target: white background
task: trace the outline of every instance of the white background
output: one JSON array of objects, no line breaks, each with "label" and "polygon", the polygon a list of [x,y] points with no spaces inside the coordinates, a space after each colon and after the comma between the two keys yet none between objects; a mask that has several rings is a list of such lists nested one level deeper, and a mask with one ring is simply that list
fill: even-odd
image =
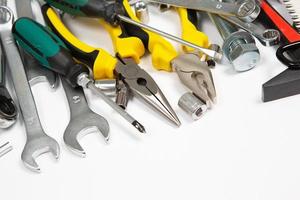
[{"label": "white background", "polygon": [[[42,170],[40,174],[34,173],[25,168],[20,157],[26,138],[22,117],[10,130],[1,130],[0,143],[10,141],[14,147],[13,151],[0,159],[0,199],[27,200],[80,200],[84,199],[95,200],[103,199],[108,200],[122,199],[139,200],[167,199],[212,200],[298,200],[300,196],[300,163],[299,159],[300,149],[299,119],[300,111],[300,95],[268,103],[261,103],[262,84],[285,69],[275,57],[275,49],[264,47],[258,44],[261,54],[261,63],[254,69],[244,73],[236,73],[226,60],[212,71],[218,95],[218,102],[214,108],[203,116],[199,121],[194,121],[177,106],[178,99],[186,90],[175,74],[157,71],[151,66],[150,56],[146,56],[140,65],[149,72],[158,83],[177,113],[182,123],[181,127],[177,128],[136,99],[129,103],[128,111],[147,127],[147,135],[141,135],[101,100],[87,91],[90,107],[109,121],[110,127],[110,141],[108,145],[98,133],[88,135],[80,141],[87,153],[86,159],[78,157],[68,150],[63,142],[62,137],[69,120],[69,112],[63,89],[59,87],[57,91],[51,91],[46,82],[33,87],[33,91],[45,132],[57,140],[61,147],[61,157],[58,162],[49,154],[42,155],[37,160]],[[109,36],[97,23],[81,19],[72,20],[68,19],[71,30],[84,41],[95,46],[104,48],[113,53]],[[175,12],[160,13],[155,9],[151,9],[151,25],[173,34],[180,35],[179,21]],[[203,31],[209,35],[212,43],[222,43],[220,36],[208,19],[204,19]]]}]

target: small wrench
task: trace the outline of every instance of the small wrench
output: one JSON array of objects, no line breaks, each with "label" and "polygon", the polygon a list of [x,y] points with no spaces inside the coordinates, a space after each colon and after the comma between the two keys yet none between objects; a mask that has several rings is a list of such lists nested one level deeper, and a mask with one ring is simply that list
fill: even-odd
[{"label": "small wrench", "polygon": [[266,29],[264,30],[260,27],[253,23],[250,23],[244,22],[241,20],[237,18],[231,16],[227,16],[221,15],[219,16],[239,27],[250,33],[250,34],[254,36],[265,46],[272,46],[277,45],[280,41],[280,33],[278,30],[274,29]]},{"label": "small wrench", "polygon": [[38,165],[35,160],[38,156],[44,153],[51,152],[57,160],[59,158],[60,150],[58,143],[52,138],[45,134],[40,121],[33,96],[29,85],[21,58],[16,45],[11,31],[14,19],[13,13],[8,7],[4,6],[0,6],[0,36],[3,47],[11,73],[12,79],[14,86],[19,102],[20,109],[23,116],[24,121],[26,129],[27,139],[24,149],[22,153],[21,158],[26,166],[33,171],[40,172],[40,169]]},{"label": "small wrench", "polygon": [[[20,50],[22,56],[27,77],[31,86],[32,86],[41,82],[47,82],[49,83],[51,88],[53,89],[57,88],[58,84],[58,79],[56,73],[53,72],[45,68],[40,67],[40,65],[37,60],[28,54],[23,52],[23,50]],[[40,23],[45,25],[45,23],[41,10],[40,2],[37,0],[16,0],[15,3],[16,8],[16,12],[14,12],[15,17],[28,17],[34,19]],[[11,10],[15,11],[14,9]]]},{"label": "small wrench", "polygon": [[65,90],[70,109],[70,121],[64,133],[64,141],[67,146],[74,152],[84,158],[86,154],[84,150],[81,146],[78,141],[79,137],[82,137],[87,134],[97,131],[101,132],[107,142],[109,139],[109,124],[105,118],[93,112],[89,107],[85,96],[82,88],[78,87],[73,89],[62,77],[62,84]]}]

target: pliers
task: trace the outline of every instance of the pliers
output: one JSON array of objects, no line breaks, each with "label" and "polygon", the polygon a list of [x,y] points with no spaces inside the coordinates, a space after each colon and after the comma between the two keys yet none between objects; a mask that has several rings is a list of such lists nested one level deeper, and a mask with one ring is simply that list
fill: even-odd
[{"label": "pliers", "polygon": [[[139,37],[143,42],[145,48],[151,53],[152,63],[155,68],[159,70],[170,71],[176,71],[182,83],[186,86],[209,107],[216,102],[216,91],[212,75],[207,63],[200,60],[199,57],[199,53],[190,48],[184,46],[183,49],[185,53],[179,54],[173,46],[166,40],[160,36],[152,33],[148,31],[124,22],[123,25],[123,29],[131,36]],[[208,37],[197,29],[195,24],[196,20],[191,20],[195,15],[193,11],[182,8],[177,8],[180,17],[182,29],[182,37],[188,41],[207,48],[209,46]],[[127,0],[117,0],[117,3],[122,4],[126,14],[124,15],[136,21],[139,21],[132,10]]]},{"label": "pliers", "polygon": [[64,42],[70,50],[75,58],[92,68],[94,77],[95,80],[104,79],[110,79],[114,78],[125,83],[123,84],[128,87],[133,94],[139,97],[171,121],[178,126],[181,124],[175,112],[159,87],[150,75],[137,64],[140,58],[145,52],[145,51],[142,41],[136,37],[127,37],[125,32],[118,26],[113,27],[105,21],[100,19],[100,22],[109,33],[113,42],[115,51],[117,56],[115,57],[111,55],[106,51],[104,49],[92,47],[84,43],[71,33],[61,20],[61,19],[54,9],[47,4],[42,7],[43,14],[47,23],[50,27]]}]

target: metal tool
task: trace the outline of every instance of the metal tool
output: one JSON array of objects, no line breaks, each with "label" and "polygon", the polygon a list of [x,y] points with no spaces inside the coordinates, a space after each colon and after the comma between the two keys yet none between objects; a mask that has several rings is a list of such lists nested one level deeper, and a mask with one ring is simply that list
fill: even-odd
[{"label": "metal tool", "polygon": [[[278,49],[276,53],[277,58],[286,65],[288,66],[288,69],[279,74],[263,84],[262,88],[263,90],[263,94],[262,98],[264,102],[276,100],[282,98],[288,97],[294,95],[300,94],[300,70],[299,64],[300,56],[300,33],[280,14],[276,10],[271,4],[264,0],[261,4],[262,10],[262,16],[265,22],[270,26],[277,28],[281,32],[282,38],[281,45]],[[291,10],[294,6],[298,6],[298,2],[290,1],[285,1],[290,3],[290,8]],[[299,15],[295,9],[293,15]]]},{"label": "metal tool", "polygon": [[229,16],[220,15],[221,17],[239,27],[243,29],[248,32],[254,36],[265,46],[272,46],[277,45],[280,41],[280,33],[278,30],[274,29],[263,29],[257,25],[253,23],[249,23],[245,22],[242,21],[237,18]]},{"label": "metal tool", "polygon": [[232,64],[235,70],[239,72],[246,71],[251,69],[256,66],[260,59],[260,54],[255,42],[254,38],[247,32],[242,31],[238,31],[238,29],[230,23],[218,16],[213,14],[209,14],[210,18],[216,26],[224,41],[222,48],[224,53],[227,58]]},{"label": "metal tool", "polygon": [[211,13],[226,15],[233,16],[237,17],[243,20],[243,21],[250,22],[254,21],[256,19],[260,12],[260,8],[257,4],[255,0],[250,0],[242,1],[238,4],[222,2],[209,0],[155,0],[148,0],[146,1],[162,4],[167,4],[176,7],[180,7],[197,10],[204,11]]},{"label": "metal tool", "polygon": [[[32,86],[41,82],[48,82],[51,88],[53,89],[57,88],[58,84],[58,79],[56,73],[53,72],[45,68],[40,67],[40,65],[37,60],[30,55],[26,53],[24,53],[22,49],[20,49],[20,53],[24,64],[25,69],[30,85]],[[38,22],[44,25],[45,25],[45,21],[44,20],[41,12],[40,3],[36,0],[17,0],[15,1],[16,7],[16,12],[14,12],[16,18],[23,17],[28,17],[32,19],[34,19]],[[34,10],[35,12],[32,11]]]},{"label": "metal tool", "polygon": [[[216,60],[220,60],[222,56],[217,52],[210,49],[207,49],[183,40],[182,39],[147,25],[134,20],[128,17],[123,14],[124,13],[120,14],[117,12],[127,10],[125,9],[117,7],[123,4],[116,4],[115,1],[108,2],[104,1],[97,1],[98,6],[93,6],[92,1],[87,1],[83,4],[74,0],[46,0],[49,4],[67,13],[74,15],[84,16],[98,18],[102,18],[109,23],[116,25],[121,21],[134,25],[160,35],[174,41],[193,48],[206,54],[216,59]],[[98,5],[103,4],[100,6]]]},{"label": "metal tool", "polygon": [[98,79],[100,80],[95,80],[94,85],[95,83],[95,86],[104,92],[107,96],[112,97],[116,97],[117,94],[116,81],[115,79]]},{"label": "metal tool", "polygon": [[178,102],[178,106],[184,110],[187,114],[191,115],[194,120],[198,120],[207,110],[207,105],[191,92],[188,92],[181,96]]},{"label": "metal tool", "polygon": [[137,16],[140,21],[144,23],[148,23],[149,21],[149,12],[148,7],[145,1],[141,0],[137,0],[139,1],[129,1],[130,5],[134,8],[136,16]]},{"label": "metal tool", "polygon": [[29,85],[26,76],[22,61],[17,48],[14,41],[11,31],[13,25],[14,17],[12,12],[9,8],[4,6],[0,6],[0,35],[3,48],[9,66],[17,97],[18,97],[21,113],[22,113],[26,129],[27,139],[26,144],[22,153],[21,157],[25,165],[32,170],[38,172],[41,170],[35,160],[38,156],[44,153],[51,152],[58,160],[60,151],[58,143],[52,138],[45,134],[45,133],[40,122],[33,96]]},{"label": "metal tool", "polygon": [[121,108],[126,109],[128,103],[131,97],[132,97],[131,92],[128,86],[126,86],[125,82],[118,77],[117,76],[116,85],[116,101],[115,99],[116,104],[120,106]]},{"label": "metal tool", "polygon": [[[30,19],[26,18],[20,18],[14,23],[13,30],[14,36],[19,45],[34,56],[44,66],[58,73],[67,79],[69,84],[73,87],[81,87],[90,89],[96,94],[102,98],[106,103],[116,111],[127,121],[131,124],[138,130],[143,133],[145,133],[145,127],[141,124],[125,111],[116,104],[99,89],[95,86],[92,80],[89,75],[89,69],[85,65],[76,62],[62,41],[52,32],[36,22]],[[33,39],[33,34],[39,34],[39,37]],[[52,62],[48,62],[49,58]],[[43,54],[41,57],[41,53]]]},{"label": "metal tool", "polygon": [[79,88],[72,88],[62,77],[62,84],[65,90],[70,109],[70,120],[69,124],[65,130],[63,138],[65,143],[72,151],[81,156],[84,157],[86,154],[84,150],[79,143],[78,139],[87,134],[95,132],[101,132],[107,142],[109,139],[109,125],[106,119],[99,115],[93,112],[89,107],[85,96],[82,88],[78,87]]},{"label": "metal tool", "polygon": [[7,154],[8,153],[13,150],[13,147],[9,144],[11,143],[7,142],[6,143],[0,146],[0,158]]},{"label": "metal tool", "polygon": [[282,4],[286,6],[286,8],[291,16],[292,19],[295,27],[300,34],[300,10],[299,1],[295,0],[280,0]]},{"label": "metal tool", "polygon": [[144,53],[144,47],[142,41],[136,37],[127,36],[126,32],[122,32],[121,27],[114,27],[103,20],[100,20],[99,26],[102,25],[109,33],[113,42],[114,48],[117,55],[116,57],[111,56],[110,54],[103,49],[90,46],[81,41],[72,33],[68,29],[61,20],[61,19],[51,7],[46,5],[42,8],[49,25],[56,34],[67,45],[74,57],[87,65],[92,69],[95,79],[110,78],[114,77],[117,81],[117,104],[123,108],[125,108],[131,91],[133,95],[138,97],[148,105],[149,105],[173,123],[179,126],[180,122],[175,112],[166,99],[159,87],[149,74],[140,67],[137,63],[139,59]]},{"label": "metal tool", "polygon": [[2,52],[2,48],[0,44],[0,60],[1,58],[0,65],[0,128],[7,128],[11,126],[16,122],[18,114],[17,112],[17,108],[14,102],[5,85],[6,67],[7,65],[5,56]]},{"label": "metal tool", "polygon": [[115,67],[115,72],[120,76],[122,81],[127,85],[128,85],[130,89],[135,95],[139,97],[152,107],[153,107],[163,115],[178,126],[182,125],[181,123],[165,96],[151,76],[144,70],[137,65],[136,64],[133,59],[124,59],[119,58],[127,65],[121,65],[121,63]]},{"label": "metal tool", "polygon": [[206,62],[200,62],[198,55],[191,53],[186,53],[181,55],[180,55],[172,61],[172,65],[174,69],[177,73],[182,83],[192,91],[194,95],[206,104],[209,109],[216,101],[216,92],[210,68],[208,67]]}]

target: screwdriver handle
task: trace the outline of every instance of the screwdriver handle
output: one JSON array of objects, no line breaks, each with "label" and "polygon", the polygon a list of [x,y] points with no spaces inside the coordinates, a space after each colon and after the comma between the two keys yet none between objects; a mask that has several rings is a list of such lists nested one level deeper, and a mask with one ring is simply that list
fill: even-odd
[{"label": "screwdriver handle", "polygon": [[56,72],[65,77],[72,86],[75,87],[77,86],[77,77],[82,73],[89,73],[88,69],[84,66],[75,62],[69,51],[60,39],[52,32],[50,30],[29,18],[19,18],[14,24],[12,30],[13,35],[17,43],[27,52],[38,60],[40,64],[49,69]]},{"label": "screwdriver handle", "polygon": [[117,14],[121,14],[122,12],[121,7],[116,4],[115,0],[44,0],[52,6],[64,12],[71,14],[71,15],[88,17],[99,18],[103,18],[103,19],[111,24],[116,24],[118,20],[117,19]]},{"label": "screwdriver handle", "polygon": [[[182,34],[181,38],[187,41],[202,47],[207,48],[209,47],[209,41],[208,36],[199,30],[198,25],[199,22],[197,14],[198,11],[189,9],[181,8],[176,8],[178,14],[180,18],[180,21],[182,29]],[[196,50],[192,48],[187,46],[182,46],[183,50],[187,53],[195,51]]]},{"label": "screwdriver handle", "polygon": [[42,8],[42,12],[44,17],[47,24],[51,29],[64,43],[71,52],[76,58],[87,65],[92,68],[95,80],[104,79],[110,79],[114,78],[114,72],[113,72],[117,62],[117,59],[112,56],[106,51],[104,49],[98,48],[93,47],[83,42],[76,37],[64,24],[59,16],[52,7],[46,4]]}]

